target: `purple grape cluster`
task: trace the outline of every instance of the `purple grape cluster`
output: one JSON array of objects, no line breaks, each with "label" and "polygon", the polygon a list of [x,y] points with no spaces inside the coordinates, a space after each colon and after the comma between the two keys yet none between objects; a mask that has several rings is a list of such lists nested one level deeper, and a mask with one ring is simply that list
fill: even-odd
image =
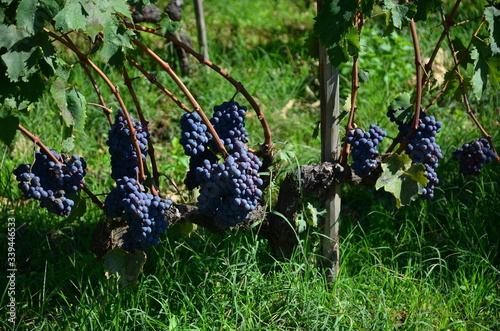
[{"label": "purple grape cluster", "polygon": [[245,144],[248,142],[248,133],[245,128],[244,118],[246,114],[247,108],[236,103],[238,102],[230,101],[228,102],[224,102],[220,105],[214,107],[214,113],[212,118],[210,121],[225,146],[227,146],[228,151],[231,151],[234,147],[235,142],[239,141]]},{"label": "purple grape cluster", "polygon": [[[258,188],[264,183],[258,173],[261,163],[257,156],[251,153],[245,145],[248,141],[244,120],[247,109],[236,102],[230,101],[214,107],[214,114],[210,121],[231,156],[221,162],[217,156],[211,149],[216,149],[213,137],[206,132],[206,126],[202,124],[200,116],[189,116],[185,114],[181,120],[182,137],[181,142],[185,149],[185,153],[190,156],[190,167],[185,179],[186,187],[191,190],[200,186],[200,193],[197,204],[200,212],[205,215],[214,216],[215,225],[222,229],[232,227],[246,219],[250,211],[254,210],[263,192]],[[207,141],[202,137],[207,137]]]},{"label": "purple grape cluster", "polygon": [[172,204],[171,200],[161,198],[145,192],[144,187],[138,183],[134,178],[124,177],[116,180],[116,185],[107,196],[104,205],[104,209],[107,216],[111,218],[115,218],[119,217],[126,221],[129,228],[125,236],[122,248],[128,251],[145,250],[150,246],[158,244],[159,236],[164,233],[168,224],[164,217],[165,212],[169,209]]},{"label": "purple grape cluster", "polygon": [[55,150],[50,150],[53,156],[62,162],[60,163],[55,162],[42,152],[35,152],[35,161],[32,165],[28,164],[20,164],[13,172],[18,182],[18,186],[24,194],[26,198],[40,200],[40,207],[45,208],[50,212],[62,216],[68,216],[71,210],[74,205],[74,201],[68,197],[77,193],[85,182],[84,177],[85,175],[86,163],[82,157],[75,155],[67,157],[62,154],[58,154]]},{"label": "purple grape cluster", "polygon": [[[108,139],[106,143],[109,147],[109,152],[111,156],[111,166],[112,170],[111,177],[115,180],[126,176],[129,177],[136,177],[139,167],[137,153],[133,145],[133,141],[127,121],[123,111],[120,107],[115,117],[115,121],[108,133]],[[134,122],[133,116],[129,116],[134,124],[135,136],[139,144],[142,159],[144,163],[147,155],[147,148],[149,133],[145,130],[143,125],[140,121]]]},{"label": "purple grape cluster", "polygon": [[434,197],[434,187],[440,183],[435,170],[438,166],[438,161],[443,157],[442,155],[440,146],[436,143],[436,136],[440,131],[442,126],[441,122],[436,121],[434,116],[427,116],[424,112],[420,112],[420,122],[416,130],[408,137],[407,136],[410,131],[411,126],[410,123],[401,124],[399,128],[402,138],[407,144],[405,151],[411,159],[413,163],[421,163],[426,167],[425,172],[428,181],[427,185],[423,188],[422,197],[430,199]]},{"label": "purple grape cluster", "polygon": [[468,143],[464,144],[459,148],[453,152],[453,156],[454,160],[458,161],[460,168],[460,172],[466,175],[476,175],[480,174],[482,169],[483,165],[492,161],[497,158],[497,156],[491,147],[488,140],[485,138],[479,138],[481,139],[476,139]]},{"label": "purple grape cluster", "polygon": [[352,146],[352,151],[351,155],[354,161],[351,167],[358,176],[363,177],[369,176],[378,166],[378,159],[379,154],[377,150],[377,146],[387,134],[387,133],[377,126],[372,124],[368,132],[363,132],[363,130],[359,128],[354,129],[347,132],[346,142]]},{"label": "purple grape cluster", "polygon": [[210,216],[214,216],[216,226],[222,229],[232,227],[246,219],[249,213],[257,207],[258,199],[262,196],[262,192],[259,188],[263,183],[258,173],[261,163],[257,156],[249,152],[247,147],[241,142],[235,142],[233,148],[233,153],[225,160],[221,163],[212,163],[208,160],[204,161],[203,165],[196,168],[196,174],[197,180],[200,184],[200,193],[197,204],[199,211],[203,214]]},{"label": "purple grape cluster", "polygon": [[203,153],[207,147],[208,143],[212,138],[212,136],[207,130],[207,126],[201,122],[202,120],[198,113],[193,112],[191,113],[186,113],[182,116],[180,120],[181,128],[181,137],[180,142],[184,149],[186,156],[194,156],[200,153]]}]

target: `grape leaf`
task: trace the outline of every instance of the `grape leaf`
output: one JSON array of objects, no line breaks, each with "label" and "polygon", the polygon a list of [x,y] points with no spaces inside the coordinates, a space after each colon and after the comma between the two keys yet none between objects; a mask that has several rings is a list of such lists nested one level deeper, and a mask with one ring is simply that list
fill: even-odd
[{"label": "grape leaf", "polygon": [[103,258],[105,261],[105,276],[109,279],[114,274],[118,276],[118,281],[125,286],[136,285],[140,274],[142,273],[144,264],[145,264],[147,258],[145,252],[137,250],[133,253],[129,253],[122,249],[118,248],[112,250],[105,254]]},{"label": "grape leaf", "polygon": [[411,102],[411,97],[409,93],[403,92],[391,102],[388,108],[388,111],[394,111],[396,116],[397,121],[404,123],[409,122],[413,117],[413,105]]},{"label": "grape leaf", "polygon": [[373,7],[375,3],[375,0],[361,0],[361,11],[365,16],[370,17],[372,12]]},{"label": "grape leaf", "polygon": [[62,109],[62,116],[67,126],[75,125],[74,126],[76,130],[84,133],[84,128],[86,113],[85,115],[86,105],[86,101],[84,96],[74,88],[72,88],[66,91],[66,99],[67,107]]},{"label": "grape leaf", "polygon": [[21,0],[18,6],[17,11],[16,19],[18,28],[24,29],[32,35],[35,31],[35,16],[37,8],[37,0]]},{"label": "grape leaf", "polygon": [[415,1],[417,8],[416,7],[416,12],[414,17],[415,21],[425,21],[430,13],[436,12],[441,6],[443,1],[439,0],[417,0],[419,1]]},{"label": "grape leaf", "polygon": [[485,19],[488,24],[488,28],[490,40],[490,44],[491,50],[493,55],[500,53],[500,9],[498,9],[493,6],[486,7],[484,12],[485,16]]},{"label": "grape leaf", "polygon": [[62,113],[67,107],[66,91],[67,82],[70,74],[70,70],[68,68],[60,58],[58,61],[59,65],[57,69],[56,68],[56,73],[57,77],[52,84],[50,90],[52,97],[58,106]]},{"label": "grape leaf", "polygon": [[55,27],[63,32],[67,32],[73,30],[78,30],[80,29],[85,30],[87,23],[85,12],[83,9],[81,1],[67,1],[65,5],[54,18],[56,22]]},{"label": "grape leaf", "polygon": [[0,139],[5,145],[9,146],[12,142],[15,136],[15,134],[19,124],[19,119],[14,116],[10,115],[3,118],[0,118]]},{"label": "grape leaf", "polygon": [[417,8],[415,4],[411,2],[404,3],[399,5],[400,4],[395,3],[391,0],[384,0],[383,3],[384,3],[383,8],[386,11],[390,11],[390,19],[388,23],[390,23],[390,27],[394,27],[400,29],[405,26],[408,25],[415,15],[417,10]]},{"label": "grape leaf", "polygon": [[74,144],[75,138],[72,136],[63,140],[61,144],[61,153],[66,153],[66,154],[71,152],[75,146],[75,142]]},{"label": "grape leaf", "polygon": [[382,165],[383,173],[378,179],[375,186],[376,189],[384,188],[384,190],[394,195],[397,208],[407,205],[417,198],[418,194],[421,194],[423,188],[427,183],[427,179],[424,175],[425,166],[422,164],[413,164],[410,158],[405,154],[400,155],[394,154],[385,159]]},{"label": "grape leaf", "polygon": [[179,29],[180,27],[180,23],[176,21],[172,21],[167,15],[162,14],[162,17],[159,23],[160,25],[160,32],[164,35],[171,33]]},{"label": "grape leaf", "polygon": [[329,48],[337,46],[348,31],[353,25],[352,19],[354,18],[357,10],[357,4],[355,1],[345,0],[328,0],[324,2],[323,6],[317,16],[314,26],[315,33],[319,36],[321,43],[325,48]]}]

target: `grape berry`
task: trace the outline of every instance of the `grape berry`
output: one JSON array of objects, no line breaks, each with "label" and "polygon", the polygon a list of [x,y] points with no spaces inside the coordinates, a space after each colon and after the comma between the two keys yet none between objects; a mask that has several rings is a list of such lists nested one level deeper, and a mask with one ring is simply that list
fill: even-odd
[{"label": "grape berry", "polygon": [[465,144],[453,152],[453,156],[454,160],[458,161],[460,166],[460,172],[466,175],[477,175],[481,173],[482,168],[484,164],[488,163],[497,158],[497,157],[486,138],[480,138]]},{"label": "grape berry", "polygon": [[77,193],[85,182],[84,177],[85,175],[86,163],[83,158],[76,155],[66,158],[63,154],[59,154],[54,150],[50,150],[53,156],[63,163],[59,163],[55,162],[42,152],[35,152],[35,161],[33,165],[27,164],[20,164],[13,172],[19,182],[18,186],[24,194],[25,198],[31,198],[40,201],[40,206],[46,208],[49,212],[54,213],[60,216],[68,216],[74,204],[74,200],[67,198]]},{"label": "grape berry", "polygon": [[197,205],[200,213],[209,216],[214,216],[215,225],[221,229],[233,227],[247,218],[249,213],[255,209],[262,194],[259,188],[263,183],[258,173],[261,163],[257,156],[251,153],[245,145],[248,141],[244,120],[247,109],[236,102],[230,101],[214,107],[214,114],[210,121],[231,156],[221,162],[211,149],[217,149],[212,136],[206,132],[206,126],[201,123],[201,119],[196,113],[186,114],[181,118],[182,137],[180,142],[184,147],[186,155],[190,156],[190,167],[185,179],[186,187],[191,190],[199,186],[200,190]]},{"label": "grape berry", "polygon": [[358,176],[363,177],[369,176],[378,166],[378,162],[377,158],[379,154],[377,150],[377,146],[387,134],[387,133],[375,125],[371,125],[368,132],[363,132],[363,129],[358,128],[349,131],[347,134],[346,142],[352,146],[352,151],[351,155],[354,161],[351,167]]},{"label": "grape berry", "polygon": [[[137,152],[134,147],[132,136],[123,110],[120,107],[115,117],[115,121],[108,133],[108,139],[106,143],[109,147],[109,152],[111,156],[111,166],[112,170],[111,177],[116,180],[123,177],[137,177],[139,166]],[[142,162],[145,162],[147,154],[147,148],[149,133],[145,130],[143,125],[139,121],[135,122],[132,116],[130,116],[132,122],[134,122],[135,136],[139,144]]]},{"label": "grape berry", "polygon": [[399,130],[402,137],[400,141],[408,143],[405,150],[413,163],[421,163],[426,167],[425,174],[428,180],[427,185],[423,188],[422,197],[430,199],[434,198],[434,188],[439,182],[437,175],[435,171],[438,166],[438,161],[443,157],[442,155],[440,146],[436,143],[436,136],[440,131],[442,126],[441,122],[436,121],[433,116],[427,116],[424,112],[420,112],[420,122],[416,130],[408,137],[407,136],[411,128],[410,123],[407,123],[399,125]]}]

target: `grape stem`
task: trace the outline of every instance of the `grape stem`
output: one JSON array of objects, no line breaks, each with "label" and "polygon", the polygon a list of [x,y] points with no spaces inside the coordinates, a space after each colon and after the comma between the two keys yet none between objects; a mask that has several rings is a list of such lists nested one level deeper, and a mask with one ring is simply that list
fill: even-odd
[{"label": "grape stem", "polygon": [[158,81],[154,75],[149,73],[133,59],[127,55],[126,58],[128,62],[129,62],[141,72],[151,83],[155,85],[163,92],[182,109],[187,112],[192,112],[189,108],[176,97],[172,92],[167,89]]},{"label": "grape stem", "polygon": [[453,20],[457,12],[461,0],[457,0],[449,15],[445,20],[443,26],[444,28],[430,58],[423,68],[426,74],[423,78],[422,82],[422,86],[426,86],[425,85],[429,77],[428,73],[432,70],[432,66],[435,59],[441,46],[441,45],[449,31],[450,27],[452,26]]},{"label": "grape stem", "polygon": [[500,164],[500,159],[494,146],[491,136],[482,126],[477,118],[472,111],[470,105],[467,95],[467,92],[465,87],[463,78],[460,72],[459,63],[449,31],[446,28],[449,23],[445,18],[445,17],[441,9],[441,17],[443,21],[444,26],[447,31],[446,35],[455,66],[455,72],[457,75],[464,105],[465,105],[466,111],[483,135],[489,142],[492,149],[497,156],[497,160]]},{"label": "grape stem", "polygon": [[[25,128],[20,124],[18,126],[18,130],[27,137],[35,144],[40,147],[41,151],[50,158],[53,162],[60,164],[64,164],[60,160],[56,158],[48,148],[42,142],[38,137]],[[80,183],[81,188],[99,208],[103,209],[104,205],[85,185]]]},{"label": "grape stem", "polygon": [[248,92],[242,84],[234,79],[227,73],[219,67],[191,48],[174,37],[169,35],[162,35],[157,30],[128,22],[124,22],[128,27],[137,30],[153,34],[166,39],[170,41],[190,54],[198,60],[202,64],[208,66],[232,84],[246,99],[250,104],[256,113],[264,132],[264,143],[261,147],[264,154],[270,153],[272,149],[272,137],[270,129],[263,112],[258,105],[253,97]]},{"label": "grape stem", "polygon": [[81,64],[85,72],[90,80],[95,91],[99,99],[100,103],[103,107],[101,107],[103,110],[104,114],[108,120],[108,121],[110,125],[111,126],[113,122],[111,115],[111,111],[106,105],[105,101],[95,80],[93,76],[86,63],[85,62],[81,62]]},{"label": "grape stem", "polygon": [[[358,68],[359,60],[359,55],[357,54],[353,56],[353,61],[351,73],[351,103],[349,116],[348,121],[346,125],[346,132],[354,129],[354,119],[355,113],[357,109],[356,103],[358,91],[360,87],[359,82],[359,72]],[[364,21],[363,18],[363,14],[361,11],[357,11],[355,18],[355,25],[358,31],[358,35],[360,36]],[[346,163],[350,153],[350,144],[344,142],[343,149],[341,153],[341,163],[344,164]]]},{"label": "grape stem", "polygon": [[199,104],[185,85],[172,69],[168,63],[164,61],[155,53],[145,45],[136,39],[130,40],[155,61],[159,64],[162,69],[170,76],[179,87],[187,98],[193,107],[196,112],[200,115],[204,124],[207,125],[207,128],[212,135],[215,142],[224,159],[226,159],[229,155],[218,135],[211,123]]},{"label": "grape stem", "polygon": [[135,133],[135,129],[133,124],[128,113],[127,108],[119,92],[118,87],[113,84],[110,80],[98,66],[91,61],[89,57],[81,52],[68,36],[66,33],[63,38],[46,28],[43,29],[52,37],[71,50],[75,53],[81,62],[86,64],[92,68],[106,83],[117,100],[125,115],[132,139],[133,145],[137,153],[139,172],[139,181],[142,182],[146,178],[144,170],[144,164],[142,160],[142,156],[138,141],[137,141]]}]

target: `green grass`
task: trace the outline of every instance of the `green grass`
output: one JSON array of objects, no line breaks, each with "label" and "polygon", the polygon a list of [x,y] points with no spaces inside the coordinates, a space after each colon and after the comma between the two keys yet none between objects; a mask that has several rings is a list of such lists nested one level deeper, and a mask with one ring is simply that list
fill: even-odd
[{"label": "green grass", "polygon": [[[86,215],[69,224],[39,208],[36,203],[23,200],[11,174],[17,164],[32,162],[33,144],[19,136],[12,148],[0,148],[0,220],[15,217],[17,274],[16,283],[17,322],[14,327],[6,321],[7,287],[0,286],[0,329],[33,330],[237,330],[500,330],[500,205],[498,164],[490,164],[478,178],[466,178],[459,174],[457,164],[450,159],[452,150],[464,142],[480,135],[457,101],[447,100],[442,109],[436,107],[431,110],[445,125],[438,139],[446,156],[437,171],[441,182],[432,201],[419,201],[397,210],[391,195],[371,189],[344,186],[342,199],[341,250],[341,270],[336,282],[330,286],[317,262],[319,235],[317,228],[309,226],[299,234],[300,247],[290,261],[280,262],[270,256],[267,241],[251,233],[239,232],[216,235],[199,229],[189,237],[183,236],[177,227],[170,229],[159,245],[151,250],[137,287],[121,287],[114,278],[106,279],[103,265],[90,250],[91,236],[96,224],[105,216],[89,203]],[[211,59],[244,84],[260,103],[269,121],[276,144],[293,163],[318,162],[320,141],[312,135],[319,117],[319,108],[313,104],[317,101],[316,62],[304,45],[313,24],[314,10],[301,1],[238,1],[228,5],[223,2],[205,0]],[[370,81],[362,85],[359,96],[359,125],[378,123],[391,133],[395,132],[385,117],[385,109],[392,98],[402,91],[410,89],[413,57],[408,34],[382,39],[376,24],[369,26],[360,65],[370,72]],[[181,188],[188,161],[179,146],[177,121],[182,112],[143,79],[136,86],[151,126],[158,153],[160,169]],[[112,185],[105,139],[107,125],[100,110],[89,107],[86,133],[76,133],[76,153],[84,155],[89,164],[88,184],[94,193],[105,194]],[[232,96],[235,89],[218,76],[193,63],[192,76],[182,78],[206,110]],[[21,122],[51,147],[60,145],[62,133],[45,123],[59,123],[53,101],[47,99]],[[481,101],[471,101],[485,127],[497,142],[499,94],[489,89]],[[82,72],[75,69],[73,73],[74,84],[93,102],[95,97]],[[251,144],[262,143],[262,133],[254,114],[248,116]],[[163,176],[161,184],[166,195],[176,200],[192,198],[188,193],[178,193]],[[196,35],[191,3],[187,1],[184,27],[192,37]],[[342,83],[348,87],[349,66],[341,67]],[[437,33],[432,26],[419,26],[419,33]],[[7,229],[2,221],[0,239],[6,241]],[[102,88],[107,100],[116,109],[109,92]],[[6,245],[1,245],[0,256],[7,256]],[[117,75],[107,70],[113,80],[121,84]],[[348,89],[342,88],[342,98],[347,97]],[[159,78],[166,81],[163,74],[156,72]],[[429,51],[424,38],[424,53]],[[293,101],[291,109],[284,106]],[[147,38],[152,44],[158,40]]]}]

